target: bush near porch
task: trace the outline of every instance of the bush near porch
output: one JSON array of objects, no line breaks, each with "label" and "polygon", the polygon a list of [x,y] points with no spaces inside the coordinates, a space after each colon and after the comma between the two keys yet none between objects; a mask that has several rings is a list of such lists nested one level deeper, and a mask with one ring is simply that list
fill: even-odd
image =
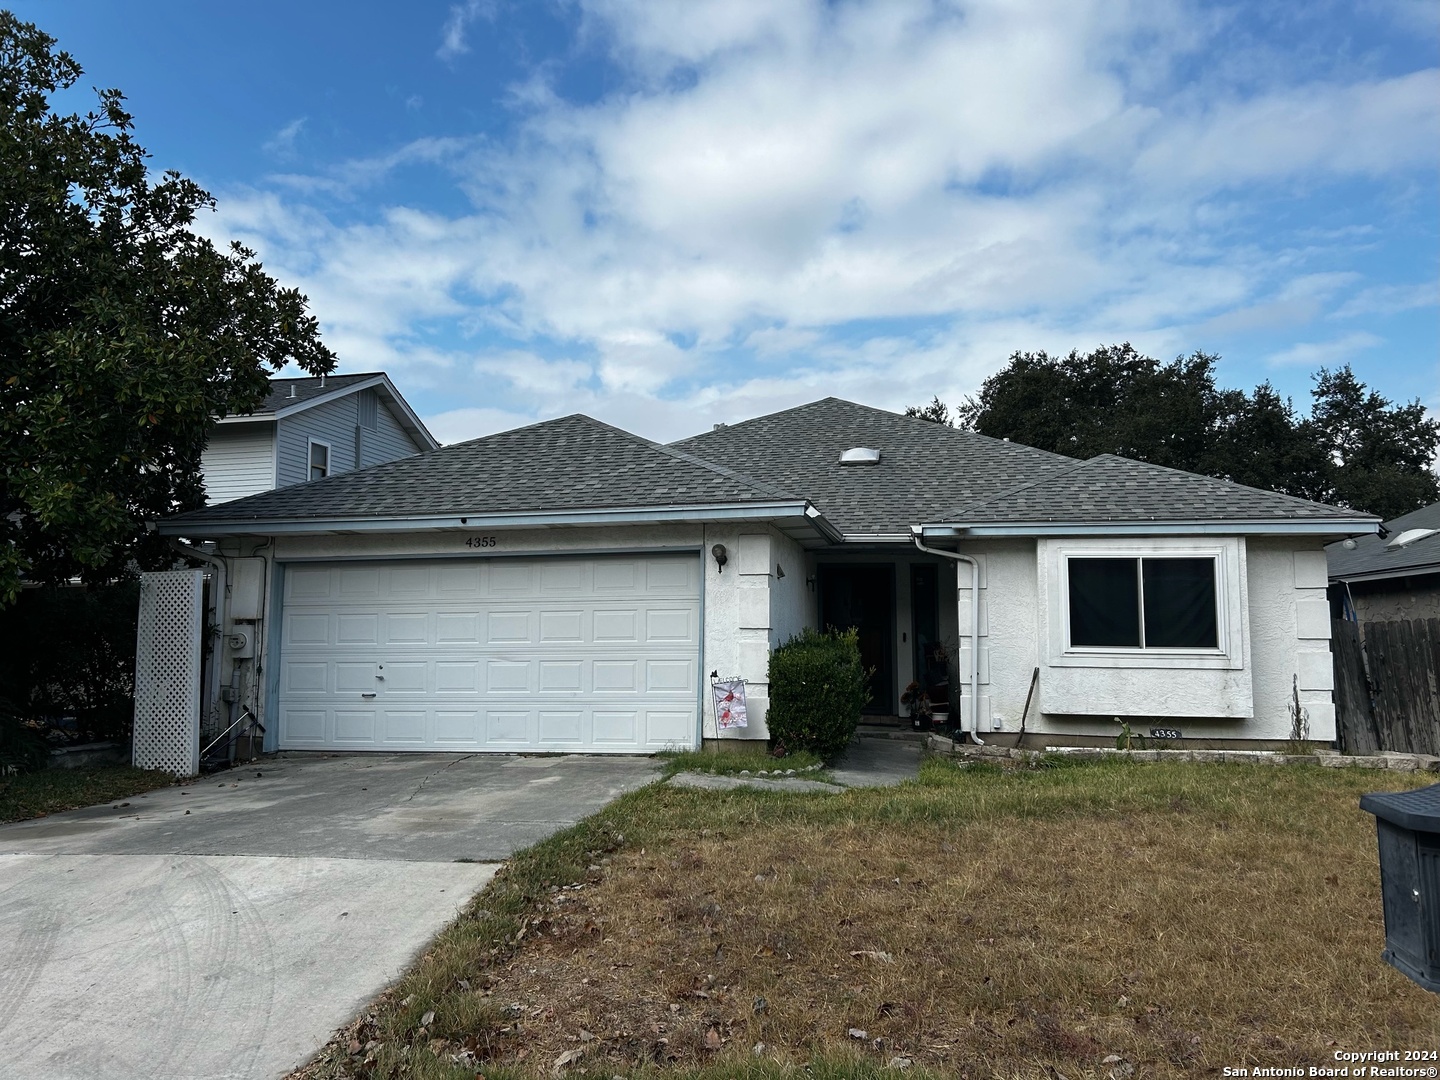
[{"label": "bush near porch", "polygon": [[859,1077],[940,1075],[1108,1077],[1216,1074],[1225,1067],[1333,1065],[1334,1049],[1433,1048],[1435,999],[1379,961],[1383,932],[1373,819],[1356,806],[1361,793],[1424,783],[1410,774],[1301,767],[1049,763],[1036,769],[967,766],[931,758],[914,784],[822,796],[649,787],[513,859],[409,972],[300,1074],[307,1078],[617,1076]]},{"label": "bush near porch", "polygon": [[839,756],[854,737],[863,707],[869,699],[868,673],[862,665],[856,630],[820,632],[807,628],[772,651],[768,665],[769,703],[766,720],[772,747],[787,754],[805,750],[829,762]]}]

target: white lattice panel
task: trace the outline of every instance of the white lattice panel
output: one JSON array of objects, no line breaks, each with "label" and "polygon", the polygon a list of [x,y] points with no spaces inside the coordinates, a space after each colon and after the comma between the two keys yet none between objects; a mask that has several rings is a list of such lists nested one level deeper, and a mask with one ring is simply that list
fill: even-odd
[{"label": "white lattice panel", "polygon": [[134,764],[140,768],[165,770],[181,777],[199,773],[199,736],[203,618],[203,572],[197,569],[143,574],[141,578],[135,681]]}]

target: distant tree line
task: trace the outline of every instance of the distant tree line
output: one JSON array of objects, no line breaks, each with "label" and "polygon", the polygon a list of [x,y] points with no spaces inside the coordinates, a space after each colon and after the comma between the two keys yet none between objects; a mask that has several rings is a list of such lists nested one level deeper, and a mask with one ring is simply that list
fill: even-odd
[{"label": "distant tree line", "polygon": [[1315,372],[1309,413],[1301,413],[1266,381],[1252,391],[1216,387],[1215,356],[1200,352],[1164,363],[1142,354],[1127,343],[1054,357],[1045,352],[1015,352],[1006,367],[985,380],[978,394],[953,409],[935,397],[929,404],[907,408],[908,415],[1082,459],[1108,453],[1375,514],[1387,520],[1440,500],[1440,488],[1433,466],[1440,443],[1440,421],[1430,419],[1419,400],[1399,405],[1368,389],[1348,367]]}]

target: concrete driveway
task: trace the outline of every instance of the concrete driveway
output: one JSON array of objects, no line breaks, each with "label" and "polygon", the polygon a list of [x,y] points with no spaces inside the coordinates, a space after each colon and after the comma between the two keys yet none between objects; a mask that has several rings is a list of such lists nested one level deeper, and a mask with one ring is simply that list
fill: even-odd
[{"label": "concrete driveway", "polygon": [[621,793],[652,780],[657,765],[644,758],[292,754],[113,804],[0,827],[0,1075],[49,1080],[280,1077],[303,1062],[406,966],[509,854],[587,816]]}]

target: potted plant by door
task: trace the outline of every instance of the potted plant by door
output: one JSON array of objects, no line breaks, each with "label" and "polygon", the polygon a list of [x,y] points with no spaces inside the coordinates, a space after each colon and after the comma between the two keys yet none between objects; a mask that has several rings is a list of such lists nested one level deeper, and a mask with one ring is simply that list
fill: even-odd
[{"label": "potted plant by door", "polygon": [[932,725],[932,707],[930,699],[918,682],[913,681],[907,685],[901,697],[901,703],[907,707],[912,723],[912,730],[926,730]]}]

